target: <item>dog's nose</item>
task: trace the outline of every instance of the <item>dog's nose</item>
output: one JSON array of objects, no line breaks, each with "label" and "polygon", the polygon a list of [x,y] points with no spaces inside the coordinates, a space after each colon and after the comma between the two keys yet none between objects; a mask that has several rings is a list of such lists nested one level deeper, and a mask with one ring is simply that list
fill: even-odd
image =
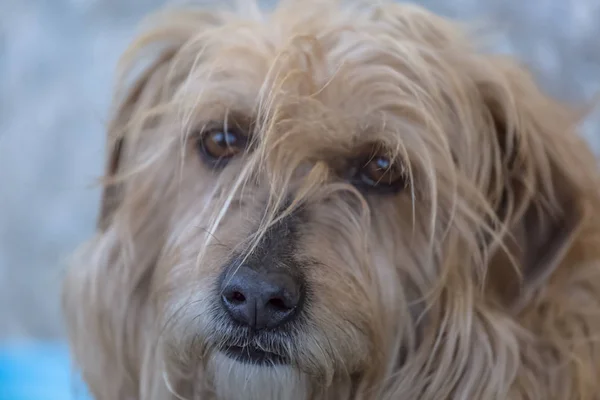
[{"label": "dog's nose", "polygon": [[231,275],[224,277],[221,284],[221,295],[222,303],[232,319],[255,330],[275,328],[292,319],[297,315],[303,299],[303,286],[300,280],[283,271],[272,271],[260,272],[246,266],[241,266]]}]

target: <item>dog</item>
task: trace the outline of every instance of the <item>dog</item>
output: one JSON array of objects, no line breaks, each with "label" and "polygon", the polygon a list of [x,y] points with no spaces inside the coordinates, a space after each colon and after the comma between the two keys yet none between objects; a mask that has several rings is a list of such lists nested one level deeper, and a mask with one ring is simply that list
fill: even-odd
[{"label": "dog", "polygon": [[93,396],[98,400],[219,399],[399,399],[600,399],[600,182],[595,158],[576,128],[585,111],[545,95],[526,68],[510,57],[487,51],[466,27],[413,5],[389,3],[368,4],[327,0],[284,1],[269,11],[245,2],[240,9],[223,7],[169,10],[148,21],[148,28],[123,55],[108,136],[108,154],[97,233],[76,255],[66,274],[63,301],[73,356]]}]

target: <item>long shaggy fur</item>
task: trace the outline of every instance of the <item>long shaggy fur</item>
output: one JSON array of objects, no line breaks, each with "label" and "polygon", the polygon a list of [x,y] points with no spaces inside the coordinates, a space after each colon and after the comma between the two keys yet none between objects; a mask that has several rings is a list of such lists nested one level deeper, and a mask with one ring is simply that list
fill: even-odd
[{"label": "long shaggy fur", "polygon": [[[247,2],[241,10],[213,9],[171,11],[149,21],[149,28],[124,55],[114,117],[107,134],[110,151],[98,232],[76,257],[65,281],[64,302],[73,354],[96,400],[233,399],[512,399],[598,399],[600,395],[600,184],[595,158],[575,131],[580,113],[542,94],[528,73],[511,59],[486,53],[457,25],[414,6],[382,3],[375,5],[302,0],[285,1],[269,13]],[[300,210],[306,215],[291,257],[302,265],[310,290],[303,319],[282,336],[246,335],[217,317],[216,279],[233,254],[254,254],[274,226]],[[374,149],[404,167],[406,189],[390,194],[364,193],[345,180],[346,161],[362,148]],[[251,136],[249,150],[221,170],[213,170],[200,161],[196,147],[198,132],[214,122],[241,125]],[[290,365],[260,366],[235,362],[218,351],[225,343],[249,344],[287,356]]]}]

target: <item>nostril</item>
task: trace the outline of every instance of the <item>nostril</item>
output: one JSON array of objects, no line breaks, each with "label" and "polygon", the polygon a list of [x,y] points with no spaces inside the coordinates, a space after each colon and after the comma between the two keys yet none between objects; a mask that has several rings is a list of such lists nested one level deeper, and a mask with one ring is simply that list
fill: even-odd
[{"label": "nostril", "polygon": [[235,304],[239,304],[245,302],[246,298],[241,292],[237,291],[234,291],[225,298],[230,302]]},{"label": "nostril", "polygon": [[286,303],[282,298],[277,297],[269,300],[267,304],[273,309],[277,311],[288,311],[292,309],[294,307],[289,307]]}]

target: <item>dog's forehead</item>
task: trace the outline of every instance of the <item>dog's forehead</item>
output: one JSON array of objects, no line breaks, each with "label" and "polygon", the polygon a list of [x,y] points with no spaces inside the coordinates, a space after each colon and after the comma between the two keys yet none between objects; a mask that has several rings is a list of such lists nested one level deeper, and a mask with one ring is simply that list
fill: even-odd
[{"label": "dog's forehead", "polygon": [[[418,95],[416,91],[430,85],[433,91],[436,80],[433,74],[441,75],[450,65],[441,65],[454,39],[451,32],[445,32],[429,24],[398,28],[386,23],[377,21],[329,24],[314,24],[299,28],[283,30],[277,25],[284,22],[268,20],[253,25],[240,27],[233,26],[228,32],[228,37],[217,50],[221,57],[229,58],[232,74],[241,72],[240,67],[246,72],[242,76],[255,94],[273,93],[286,94],[290,97],[307,96],[346,103],[355,97],[347,94],[363,95],[359,100],[366,101],[365,95],[383,94],[385,88],[401,88],[406,95]],[[357,88],[363,89],[362,93],[357,92]]]},{"label": "dog's forehead", "polygon": [[[191,75],[199,77],[193,99],[208,119],[220,118],[224,112],[234,111],[261,120],[277,117],[305,124],[307,131],[318,126],[335,126],[345,134],[337,139],[353,141],[359,139],[372,140],[374,135],[389,136],[405,130],[407,126],[446,125],[450,99],[461,98],[453,90],[463,90],[465,86],[460,81],[469,75],[454,64],[452,57],[467,47],[464,39],[453,26],[422,10],[407,6],[394,9],[395,15],[382,14],[382,10],[333,14],[327,7],[316,7],[315,11],[291,12],[277,11],[267,19],[249,20],[238,16],[216,30],[208,45],[204,44],[199,54],[205,63],[196,63],[199,70]],[[330,129],[320,129],[320,136],[335,132]]]}]

